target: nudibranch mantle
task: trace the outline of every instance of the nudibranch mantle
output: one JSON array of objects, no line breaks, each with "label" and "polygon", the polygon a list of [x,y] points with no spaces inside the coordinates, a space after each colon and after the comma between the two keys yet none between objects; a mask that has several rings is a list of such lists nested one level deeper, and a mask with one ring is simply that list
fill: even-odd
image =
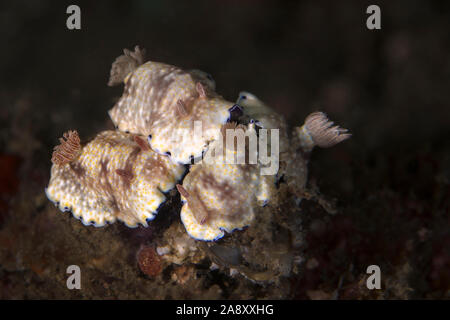
[{"label": "nudibranch mantle", "polygon": [[104,131],[99,134],[90,142],[83,147],[75,158],[69,162],[63,163],[54,163],[51,169],[51,176],[49,184],[46,190],[47,197],[63,211],[71,211],[75,217],[82,220],[83,224],[87,225],[104,226],[107,222],[112,223],[117,219],[123,221],[128,227],[136,227],[139,223],[147,227],[147,221],[153,219],[159,207],[166,199],[164,193],[173,188],[175,184],[184,174],[185,170],[184,166],[175,164],[167,157],[154,152],[148,148],[142,148],[141,137],[116,131]]},{"label": "nudibranch mantle", "polygon": [[[182,186],[177,185],[184,203],[181,212],[181,219],[189,235],[197,240],[210,241],[218,240],[225,235],[225,231],[230,233],[250,225],[254,218],[254,208],[257,204],[264,205],[268,202],[274,191],[274,181],[273,176],[264,176],[260,174],[260,164],[245,164],[227,163],[225,159],[226,151],[236,154],[236,150],[227,150],[217,140],[211,143],[202,163],[192,165],[189,172],[184,179]],[[221,156],[215,156],[213,163],[206,161],[212,152]],[[241,126],[235,130],[255,130],[253,125],[247,127]]]},{"label": "nudibranch mantle", "polygon": [[[204,73],[198,70],[185,71],[177,67],[162,63],[149,61],[141,65],[126,76],[124,80],[125,86],[123,95],[109,112],[111,119],[119,130],[149,137],[149,143],[152,149],[161,154],[168,154],[175,163],[190,164],[192,157],[199,157],[206,149],[209,142],[217,139],[221,127],[230,117],[230,110],[235,104],[225,100],[214,91],[215,83],[206,77]],[[196,131],[195,124],[200,125],[200,131]]]}]

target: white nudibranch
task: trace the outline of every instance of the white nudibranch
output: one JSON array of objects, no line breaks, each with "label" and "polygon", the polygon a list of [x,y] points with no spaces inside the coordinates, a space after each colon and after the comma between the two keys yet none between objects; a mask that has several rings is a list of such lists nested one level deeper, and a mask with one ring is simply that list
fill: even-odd
[{"label": "white nudibranch", "polygon": [[[220,139],[212,142],[202,162],[191,166],[189,173],[185,177],[182,185],[176,185],[184,203],[181,212],[181,219],[189,235],[197,240],[214,241],[224,236],[226,232],[230,233],[250,225],[254,218],[254,208],[258,203],[264,205],[268,202],[274,187],[273,179],[260,175],[260,164],[244,164],[226,163],[226,152],[230,152],[235,155],[237,151],[225,149],[224,144],[220,144]],[[245,127],[240,125],[234,130],[254,130],[253,127]],[[223,127],[236,127],[232,124],[228,124]]]},{"label": "white nudibranch", "polygon": [[[230,110],[235,104],[225,100],[215,92],[215,82],[208,74],[198,70],[186,71],[174,66],[162,63],[149,61],[140,65],[128,53],[127,58],[117,58],[112,67],[110,83],[116,84],[118,79],[124,78],[125,87],[122,96],[113,108],[108,112],[113,122],[119,130],[149,137],[149,144],[154,151],[163,154],[168,154],[174,162],[185,164],[190,163],[192,157],[199,157],[206,149],[209,142],[217,139],[221,127],[230,117]],[[122,70],[119,64],[123,59],[134,62],[126,64],[123,73],[116,70]],[[126,71],[130,71],[125,77],[123,75]],[[130,70],[130,65],[137,68]]]},{"label": "white nudibranch", "polygon": [[[164,193],[173,188],[185,172],[184,166],[172,163],[168,157],[160,155],[150,149],[142,137],[117,131],[105,131],[100,133],[89,143],[70,153],[64,144],[69,144],[72,140],[77,141],[78,135],[76,131],[65,135],[67,141],[61,140],[61,145],[56,147],[52,159],[51,177],[46,191],[47,197],[63,211],[71,211],[75,217],[82,220],[83,224],[87,225],[104,226],[107,222],[112,223],[117,219],[123,221],[128,227],[136,227],[139,223],[147,227],[147,222],[153,219],[160,206],[166,199]],[[59,161],[63,150],[65,156],[63,161]]]},{"label": "white nudibranch", "polygon": [[243,114],[241,118],[242,121],[248,121],[256,123],[260,127],[264,129],[279,129],[279,152],[282,153],[287,151],[289,147],[287,128],[287,124],[283,116],[275,111],[254,95],[245,91],[241,91],[235,104],[237,104],[242,107]]}]

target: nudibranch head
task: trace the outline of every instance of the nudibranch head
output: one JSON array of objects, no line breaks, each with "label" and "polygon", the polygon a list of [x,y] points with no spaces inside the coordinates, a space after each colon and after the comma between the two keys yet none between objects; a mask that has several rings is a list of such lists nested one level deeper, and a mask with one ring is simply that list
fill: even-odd
[{"label": "nudibranch head", "polygon": [[125,86],[123,95],[117,103],[109,112],[110,117],[119,130],[125,131],[150,137],[149,142],[153,150],[162,154],[170,154],[171,159],[175,162],[185,164],[190,163],[192,157],[198,157],[205,151],[209,142],[217,138],[222,124],[230,118],[230,109],[234,104],[225,100],[214,92],[215,83],[208,81],[207,76],[195,71],[185,71],[174,66],[150,61],[142,65],[128,75],[125,79]]},{"label": "nudibranch head", "polygon": [[[177,186],[184,202],[181,212],[181,219],[189,235],[197,240],[214,241],[224,236],[225,232],[229,232],[249,226],[254,218],[254,208],[259,199],[264,205],[270,199],[272,188],[270,184],[273,180],[261,177],[258,164],[245,164],[227,163],[224,155],[228,152],[236,153],[219,144],[221,140],[215,140],[210,146],[202,162],[198,164],[192,165],[182,184]],[[214,159],[208,158],[211,152],[215,152]],[[243,130],[241,125],[235,130]]]},{"label": "nudibranch head", "polygon": [[163,192],[169,191],[183,175],[185,170],[184,166],[172,163],[169,158],[158,154],[149,149],[141,137],[116,131],[103,131],[81,149],[78,157],[68,162],[55,162],[51,169],[51,177],[46,192],[49,199],[57,205],[61,211],[70,211],[86,225],[104,226],[107,222],[113,223],[116,219],[123,221],[128,227],[136,227],[139,223],[147,227],[147,221],[153,219],[160,205],[164,202],[166,198]]}]

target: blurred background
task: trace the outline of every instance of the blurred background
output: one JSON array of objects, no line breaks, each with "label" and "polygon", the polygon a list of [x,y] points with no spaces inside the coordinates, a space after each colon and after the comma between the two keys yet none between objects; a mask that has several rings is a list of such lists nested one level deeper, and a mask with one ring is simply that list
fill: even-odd
[{"label": "blurred background", "polygon": [[[331,217],[313,203],[305,203],[303,209],[309,212],[304,228],[308,230],[304,272],[290,280],[289,290],[281,298],[304,299],[449,298],[450,280],[450,180],[450,3],[446,1],[260,1],[254,0],[208,1],[143,0],[82,2],[50,1],[13,1],[0,4],[0,109],[0,298],[189,298],[197,295],[185,287],[168,294],[139,287],[143,281],[132,260],[123,262],[132,266],[124,281],[108,281],[90,284],[86,290],[71,292],[66,289],[64,262],[84,251],[68,238],[52,234],[53,230],[67,224],[70,218],[56,211],[42,193],[49,180],[51,150],[65,131],[76,128],[84,140],[111,126],[107,113],[122,92],[122,87],[107,87],[111,64],[124,48],[132,49],[137,44],[147,49],[147,58],[186,68],[196,68],[209,72],[215,78],[218,93],[233,102],[242,89],[253,93],[286,117],[290,125],[300,125],[308,113],[317,110],[325,111],[330,118],[353,133],[352,139],[331,149],[314,151],[310,166],[310,175],[325,196],[338,199],[339,213]],[[230,280],[211,279],[209,286],[220,286],[222,293],[214,298],[278,298],[269,287],[245,289]],[[378,264],[382,271],[382,290],[365,290],[366,266]],[[366,9],[371,3],[381,7],[381,30],[368,30]],[[68,30],[66,9],[72,3],[81,7],[81,30]],[[85,227],[69,231],[101,238],[98,232],[122,233],[122,226],[112,226],[108,232]],[[93,273],[103,269],[91,261]],[[110,268],[126,268],[119,262]]]}]

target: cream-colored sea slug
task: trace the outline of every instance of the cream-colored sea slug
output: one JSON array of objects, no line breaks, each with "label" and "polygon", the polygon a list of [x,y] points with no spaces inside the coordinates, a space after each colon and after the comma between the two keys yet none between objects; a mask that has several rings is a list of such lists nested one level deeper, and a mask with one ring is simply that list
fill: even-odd
[{"label": "cream-colored sea slug", "polygon": [[245,91],[240,92],[236,103],[242,107],[243,116],[241,116],[241,120],[247,122],[254,122],[258,126],[264,129],[279,129],[279,150],[280,154],[287,151],[289,148],[289,142],[286,122],[283,116],[275,111],[254,95]]},{"label": "cream-colored sea slug", "polygon": [[277,113],[254,95],[245,91],[241,91],[237,100],[237,104],[241,106],[243,114],[241,117],[242,121],[246,121],[255,122],[259,127],[267,129],[279,129],[280,170],[278,174],[278,178],[283,178],[292,193],[301,198],[305,190],[307,179],[307,166],[311,151],[315,146],[326,148],[333,146],[351,137],[351,135],[348,130],[340,127],[328,119],[325,113],[321,112],[314,112],[308,115],[303,125],[299,127],[294,127],[290,136],[288,136],[288,126],[283,116]]},{"label": "cream-colored sea slug", "polygon": [[119,130],[146,136],[152,149],[160,154],[168,154],[174,162],[186,164],[191,163],[191,159],[199,157],[206,149],[209,142],[217,139],[222,125],[230,118],[230,112],[235,104],[225,100],[214,91],[215,83],[209,75],[199,70],[186,71],[174,66],[162,63],[149,61],[145,63],[143,51],[136,47],[134,52],[124,51],[125,55],[121,56],[113,63],[110,77],[109,85],[114,85],[123,81],[125,85],[123,95],[109,112],[110,117]]},{"label": "cream-colored sea slug", "polygon": [[[207,241],[214,241],[224,236],[225,232],[229,232],[249,226],[254,218],[254,207],[259,204],[265,204],[271,196],[273,191],[272,179],[261,175],[259,163],[251,164],[247,161],[245,164],[227,163],[225,154],[229,152],[236,157],[236,149],[230,150],[226,148],[225,140],[221,145],[220,140],[212,142],[201,163],[192,165],[182,184],[176,186],[184,202],[181,212],[181,219],[189,235],[195,239]],[[254,130],[254,126],[246,126],[230,123],[223,126],[222,131],[224,140],[226,130],[238,130],[249,131]],[[248,158],[248,149],[246,158]]]},{"label": "cream-colored sea slug", "polygon": [[184,166],[175,164],[166,156],[160,155],[149,148],[145,139],[137,135],[129,134],[118,131],[103,131],[85,146],[81,146],[77,131],[69,131],[60,140],[61,144],[55,148],[52,158],[51,178],[46,191],[47,197],[63,211],[71,211],[75,217],[82,220],[83,224],[87,225],[104,226],[107,222],[112,223],[117,219],[123,221],[128,227],[135,227],[139,224],[146,226],[148,221],[153,219],[159,207],[166,199],[164,193],[173,188],[185,172]]},{"label": "cream-colored sea slug", "polygon": [[[278,145],[278,152],[274,154],[278,163],[285,163],[285,158],[289,157],[290,144],[288,136],[287,124],[284,117],[280,114],[276,112],[252,93],[245,91],[241,91],[236,102],[242,109],[242,116],[240,117],[240,121],[254,123],[260,128],[270,131],[273,129],[278,130],[278,138],[276,142]],[[271,176],[265,176],[264,178],[267,182],[267,184],[272,184],[276,182],[276,176],[280,177],[282,175],[279,174]],[[268,152],[270,152],[271,144],[268,138]],[[283,166],[280,171],[283,172]]]}]

